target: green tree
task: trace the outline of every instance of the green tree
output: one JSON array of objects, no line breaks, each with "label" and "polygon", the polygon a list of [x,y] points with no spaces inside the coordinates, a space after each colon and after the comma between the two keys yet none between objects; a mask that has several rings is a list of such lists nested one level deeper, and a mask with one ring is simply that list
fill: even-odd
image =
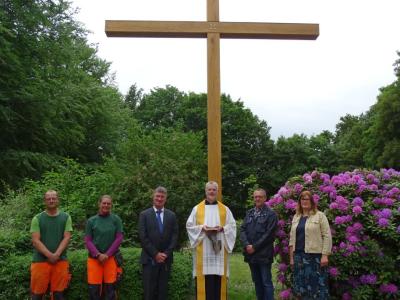
[{"label": "green tree", "polygon": [[346,115],[336,127],[335,145],[339,155],[339,170],[367,167],[368,168],[400,168],[400,79],[399,74],[400,58],[395,63],[395,73],[397,77],[396,81],[385,87],[381,88],[380,93],[377,98],[377,102],[365,113],[357,116]]},{"label": "green tree", "polygon": [[398,80],[392,84],[386,87],[381,89],[381,93],[378,97],[378,101],[371,109],[374,113],[371,126],[366,133],[366,137],[368,140],[368,148],[366,158],[367,164],[377,167],[385,167],[400,168],[400,77]]},{"label": "green tree", "polygon": [[85,30],[74,18],[74,11],[66,1],[34,1],[6,0],[0,3],[0,106],[0,168],[7,171],[2,173],[1,181],[16,187],[23,177],[38,178],[44,171],[53,167],[61,157],[72,157],[84,162],[100,162],[103,154],[111,153],[121,134],[119,128],[124,126],[123,116],[127,115],[123,111],[121,96],[112,85],[112,77],[109,73],[109,63],[97,57],[97,49],[88,44]]},{"label": "green tree", "polygon": [[142,100],[143,96],[143,90],[142,88],[138,88],[136,83],[132,85],[131,85],[125,97],[125,103],[129,108],[131,111],[135,112],[137,108],[140,104]]},{"label": "green tree", "polygon": [[310,137],[310,146],[314,153],[317,159],[317,164],[316,168],[323,172],[331,174],[337,172],[339,156],[336,148],[334,143],[335,135],[329,131],[325,130],[319,134]]},{"label": "green tree", "polygon": [[293,136],[286,138],[282,136],[278,138],[274,146],[274,166],[272,170],[274,182],[274,186],[285,183],[287,179],[296,175],[297,174],[303,174],[318,167],[318,158],[311,147],[309,138],[303,134],[294,134]]},{"label": "green tree", "polygon": [[274,188],[270,171],[273,165],[273,142],[270,137],[270,128],[265,121],[261,121],[258,117],[253,114],[250,109],[245,108],[243,102],[239,101],[233,101],[229,95],[222,95],[222,111],[221,116],[222,122],[221,126],[222,132],[222,148],[223,176],[224,193],[226,193],[231,209],[239,216],[244,216],[248,194],[248,185],[246,185],[246,179],[253,174],[257,179],[258,184],[271,192]]},{"label": "green tree", "polygon": [[353,116],[348,114],[345,116],[340,118],[340,122],[336,125],[335,140],[335,147],[338,153],[339,157],[338,167],[338,171],[344,171],[342,170],[361,168],[364,166],[364,160],[365,148],[363,142],[363,135],[366,128],[367,115]]},{"label": "green tree", "polygon": [[[269,128],[265,121],[261,121],[249,109],[245,108],[243,102],[232,100],[229,95],[221,95],[222,162],[223,166],[222,172],[224,201],[228,203],[235,214],[244,215],[248,188],[244,182],[251,175],[255,175],[260,185],[264,186],[268,189],[272,189],[270,170],[272,162],[273,141],[270,139]],[[168,85],[165,89],[159,88],[152,90],[148,95],[144,95],[142,100],[136,110],[135,116],[146,129],[163,128],[176,128],[188,132],[195,132],[201,134],[204,152],[207,148],[207,95],[203,93],[199,94],[193,93],[186,94]]]},{"label": "green tree", "polygon": [[187,236],[184,229],[186,221],[192,207],[200,201],[204,194],[204,183],[207,179],[205,154],[202,144],[202,136],[196,133],[187,133],[169,128],[161,128],[154,130],[145,130],[138,124],[130,127],[125,141],[120,143],[114,156],[106,160],[104,167],[106,173],[113,174],[116,184],[113,190],[119,201],[118,211],[122,218],[126,221],[125,226],[129,238],[137,243],[137,222],[140,211],[152,205],[152,191],[158,186],[165,186],[168,190],[168,197],[166,206],[176,212],[180,227],[180,241],[187,240]]},{"label": "green tree", "polygon": [[145,94],[139,104],[134,115],[146,129],[153,129],[161,127],[170,128],[176,128],[180,117],[178,113],[180,105],[181,105],[185,94],[174,87],[168,85],[166,88],[156,88],[151,90],[149,94]]}]

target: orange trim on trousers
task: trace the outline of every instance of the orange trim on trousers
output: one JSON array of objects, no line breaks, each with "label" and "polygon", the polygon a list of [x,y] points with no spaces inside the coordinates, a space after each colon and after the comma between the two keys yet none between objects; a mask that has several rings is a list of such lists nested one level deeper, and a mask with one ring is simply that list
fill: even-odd
[{"label": "orange trim on trousers", "polygon": [[122,273],[122,269],[117,266],[114,256],[111,256],[102,264],[99,260],[89,257],[87,261],[87,266],[88,284],[99,285],[103,283],[107,283],[114,284],[117,280],[117,274]]},{"label": "orange trim on trousers", "polygon": [[68,286],[71,276],[69,272],[69,262],[65,260],[61,260],[54,264],[50,264],[49,262],[35,262],[31,264],[31,292],[34,294],[45,294],[47,290],[50,283],[50,292],[63,292]]}]

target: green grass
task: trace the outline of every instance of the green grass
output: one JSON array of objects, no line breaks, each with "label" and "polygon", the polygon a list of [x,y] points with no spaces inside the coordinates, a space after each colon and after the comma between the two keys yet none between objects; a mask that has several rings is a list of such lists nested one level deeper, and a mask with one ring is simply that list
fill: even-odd
[{"label": "green grass", "polygon": [[[240,253],[235,253],[230,255],[230,276],[228,284],[228,300],[256,300],[255,288],[251,278],[250,270],[248,264],[243,261],[243,255]],[[279,287],[276,280],[277,266],[273,264],[272,269],[273,281],[275,288],[275,299],[279,299],[279,295],[280,285]],[[194,286],[192,293],[187,300],[194,300],[195,298],[194,293],[195,295]]]},{"label": "green grass", "polygon": [[248,264],[243,261],[243,255],[240,253],[236,253],[230,256],[230,276],[228,286],[228,294],[229,300],[252,300],[256,299],[255,290],[253,282],[252,282],[250,270]]},{"label": "green grass", "polygon": [[[243,255],[240,253],[235,253],[230,256],[230,277],[228,285],[228,292],[229,300],[255,300],[256,298],[254,283],[252,282],[250,270],[248,264],[243,261]],[[275,262],[272,266],[272,279],[275,289],[275,299],[279,299],[279,294],[282,288],[281,284],[278,284],[276,279],[277,273],[277,266]]]}]

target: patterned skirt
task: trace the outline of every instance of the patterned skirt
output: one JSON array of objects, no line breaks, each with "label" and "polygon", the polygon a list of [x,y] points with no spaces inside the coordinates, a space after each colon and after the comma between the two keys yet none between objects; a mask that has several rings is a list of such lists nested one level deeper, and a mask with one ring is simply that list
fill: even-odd
[{"label": "patterned skirt", "polygon": [[303,300],[313,299],[324,300],[329,299],[328,284],[328,273],[326,267],[321,268],[320,264],[321,258],[321,254],[310,254],[302,252],[295,252],[294,255],[293,289],[293,293],[298,297],[299,297]]}]

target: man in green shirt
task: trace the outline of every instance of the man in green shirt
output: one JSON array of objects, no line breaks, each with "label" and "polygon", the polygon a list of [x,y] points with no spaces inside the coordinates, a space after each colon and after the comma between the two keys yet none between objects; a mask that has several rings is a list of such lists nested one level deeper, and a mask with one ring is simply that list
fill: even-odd
[{"label": "man in green shirt", "polygon": [[41,300],[46,292],[49,285],[54,300],[60,300],[64,299],[63,292],[67,286],[70,279],[69,266],[66,255],[66,249],[71,238],[72,224],[71,217],[66,213],[58,210],[59,200],[56,190],[49,190],[44,194],[45,211],[38,214],[32,219],[30,231],[32,235],[32,243],[34,248],[34,252],[31,267],[31,290],[32,300]]}]

